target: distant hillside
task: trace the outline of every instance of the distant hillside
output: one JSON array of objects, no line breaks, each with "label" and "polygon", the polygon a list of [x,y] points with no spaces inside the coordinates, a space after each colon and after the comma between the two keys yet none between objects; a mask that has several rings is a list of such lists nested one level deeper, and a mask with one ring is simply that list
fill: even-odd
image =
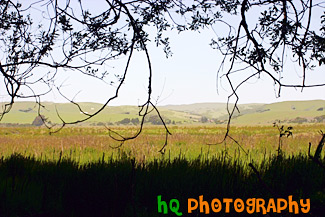
[{"label": "distant hillside", "polygon": [[[268,104],[242,104],[238,105],[240,113],[236,111],[232,120],[232,123],[237,124],[271,124],[275,121],[294,123],[320,122],[324,122],[325,116],[325,100],[313,100],[311,101],[290,101]],[[218,123],[224,123],[228,118],[227,107],[227,103],[198,103],[200,104],[178,105],[165,106],[166,109],[185,112],[191,114],[195,114],[203,117],[204,116],[211,120],[211,119]],[[232,108],[233,104],[229,104],[229,108]]]},{"label": "distant hillside", "polygon": [[[227,111],[227,104],[225,103],[195,103],[197,104],[179,105],[171,105],[161,107],[164,108],[168,110],[172,110],[177,111],[184,112],[201,116],[204,116],[210,118],[210,119],[221,118],[228,114]],[[264,106],[264,104],[240,104],[239,107],[242,114],[249,110],[250,111],[254,111]],[[229,104],[230,109],[233,105],[234,104]]]},{"label": "distant hillside", "polygon": [[[325,118],[325,100],[314,100],[312,101],[290,101],[268,104],[242,104],[238,106],[240,111],[235,113],[232,123],[237,124],[271,124],[278,119],[283,122],[292,123],[324,122]],[[207,123],[221,124],[226,122],[228,118],[227,113],[227,103],[195,103],[197,104],[179,105],[171,105],[158,107],[167,124],[184,124]],[[106,108],[99,114],[85,123],[86,125],[120,124],[136,124],[139,110],[138,106],[114,106]],[[77,107],[69,103],[60,103],[44,102],[40,112],[53,123],[60,123],[57,113],[65,120],[70,121],[74,121],[86,116],[81,113]],[[16,102],[9,114],[6,114],[0,123],[3,124],[31,124],[37,115],[38,107],[33,102]],[[97,103],[79,103],[80,107],[89,114],[94,112],[102,105]],[[152,112],[145,121],[154,124],[160,124],[156,114]],[[3,109],[4,102],[0,105]]]},{"label": "distant hillside", "polygon": [[243,124],[252,123],[271,123],[277,120],[284,122],[295,123],[318,122],[324,122],[325,116],[325,100],[314,100],[312,101],[288,101],[263,105],[257,109],[249,110],[243,115],[239,114],[239,116],[234,119],[234,123],[239,123]]},{"label": "distant hillside", "polygon": [[[138,118],[139,108],[136,106],[111,106],[104,109],[103,111],[86,122],[86,124],[96,125],[109,124],[117,124],[126,119],[130,119],[130,120]],[[60,123],[60,119],[57,114],[66,121],[75,121],[86,117],[78,108],[78,107],[70,103],[60,103],[44,102],[40,112],[53,123]],[[31,124],[38,114],[38,107],[35,103],[29,102],[16,102],[10,112],[4,116],[0,123],[5,124],[11,123],[12,124]],[[201,116],[191,115],[185,112],[169,110],[160,107],[160,111],[164,118],[170,120],[170,123],[192,123],[200,119]],[[97,111],[101,106],[101,104],[95,103],[87,103],[83,102],[78,104],[86,114],[91,114]],[[148,117],[154,117],[157,115],[153,112],[148,115]],[[4,103],[0,104],[0,105],[3,110]]]}]

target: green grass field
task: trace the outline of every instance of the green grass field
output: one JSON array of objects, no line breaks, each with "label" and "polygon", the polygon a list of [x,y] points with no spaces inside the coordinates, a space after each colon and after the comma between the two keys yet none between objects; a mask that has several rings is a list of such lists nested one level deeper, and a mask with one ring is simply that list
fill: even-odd
[{"label": "green grass field", "polygon": [[[173,159],[176,157],[183,156],[187,159],[194,159],[201,155],[205,155],[211,157],[226,152],[230,158],[239,155],[242,160],[248,160],[253,159],[260,162],[265,156],[270,156],[277,153],[279,141],[279,131],[274,126],[237,126],[235,125],[231,127],[230,135],[239,142],[242,148],[229,138],[222,143],[226,130],[225,126],[207,125],[189,125],[175,126],[171,125],[169,129],[172,134],[168,139],[168,143],[164,156],[158,152],[165,142],[164,128],[160,126],[145,126],[144,130],[138,138],[124,143],[121,147],[115,148],[121,144],[109,137],[106,127],[70,127],[64,128],[57,133],[50,135],[48,130],[44,127],[2,127],[0,131],[0,152],[3,157],[7,157],[14,153],[18,153],[28,156],[32,156],[38,159],[48,159],[57,160],[62,152],[62,157],[68,157],[82,164],[96,161],[102,158],[103,154],[108,158],[109,156],[117,157],[123,154],[133,158],[140,162],[167,157]],[[303,153],[307,154],[309,141],[313,144],[312,149],[313,151],[321,138],[320,130],[325,131],[325,124],[308,124],[306,125],[293,125],[293,136],[282,138],[283,150],[287,155]],[[130,136],[136,133],[138,129],[137,127],[126,126],[120,127],[113,126],[112,129],[124,136]]]}]

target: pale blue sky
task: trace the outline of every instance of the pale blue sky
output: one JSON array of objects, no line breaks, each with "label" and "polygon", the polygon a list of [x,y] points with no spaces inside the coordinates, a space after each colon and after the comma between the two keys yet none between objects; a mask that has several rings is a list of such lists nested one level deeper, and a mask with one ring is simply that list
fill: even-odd
[{"label": "pale blue sky", "polygon": [[[153,68],[153,91],[152,98],[158,101],[158,105],[177,104],[186,104],[202,102],[227,102],[227,97],[231,92],[228,82],[225,78],[221,79],[217,79],[217,70],[223,58],[217,50],[213,50],[210,46],[211,38],[217,38],[215,31],[219,35],[226,34],[228,30],[226,26],[220,23],[212,28],[203,30],[199,33],[195,32],[184,32],[179,35],[176,31],[167,34],[169,35],[173,56],[167,59],[161,48],[156,48],[154,42],[148,46]],[[262,75],[260,79],[251,79],[239,89],[238,93],[240,97],[239,103],[268,103],[291,100],[304,100],[325,99],[325,87],[299,89],[289,88],[282,88],[280,97],[277,97],[277,87],[274,87],[273,82],[269,77]],[[146,100],[148,71],[145,57],[143,52],[134,54],[125,84],[121,90],[118,99],[114,100],[113,105],[136,105],[140,104]],[[103,102],[113,93],[114,89],[107,88],[107,85],[98,85],[96,84],[89,86],[90,79],[84,79],[80,81],[79,89],[84,89],[85,85],[90,87],[86,90],[82,90],[76,99],[79,101]],[[286,58],[286,66],[283,74],[287,76],[283,81],[292,82],[298,84],[302,84],[302,69],[291,64],[291,55]],[[325,83],[324,66],[308,73],[306,77],[306,84]],[[126,58],[122,58],[121,60],[111,64],[114,68],[107,67],[106,69],[116,72],[122,72],[125,65]],[[243,78],[242,74],[233,74],[234,83],[239,81]],[[314,11],[314,16],[318,18],[322,11]],[[255,21],[254,14],[250,14],[249,18]],[[317,22],[312,22],[314,26],[318,29]],[[225,73],[227,69],[227,64],[221,74]],[[73,88],[74,94],[79,88]],[[236,27],[236,20],[231,20]],[[246,75],[252,72],[250,71],[245,71]]]},{"label": "pale blue sky", "polygon": [[[158,100],[158,105],[175,104],[186,104],[202,102],[226,102],[228,96],[231,92],[227,80],[224,78],[218,81],[219,87],[217,92],[217,70],[223,57],[217,51],[212,49],[209,45],[210,40],[214,35],[212,30],[207,30],[201,33],[183,33],[179,35],[175,34],[171,41],[173,56],[167,59],[161,49],[154,46],[150,47],[150,52],[153,69],[153,98]],[[313,88],[305,88],[301,93],[301,89],[287,88],[282,88],[280,99],[276,95],[276,91],[272,81],[268,76],[263,76],[259,79],[253,79],[239,89],[240,103],[269,103],[290,100],[302,100],[325,99],[325,87]],[[134,57],[125,84],[121,90],[120,96],[113,104],[136,105],[144,101],[146,92],[148,71],[145,58],[142,53],[137,53]],[[320,69],[311,72],[313,75],[307,75],[307,82],[314,83],[321,81],[325,82],[324,67]],[[78,100],[87,101],[103,102],[106,94],[95,94],[101,90],[96,90],[94,85],[92,94],[83,99],[78,97]],[[291,68],[290,75],[290,79],[295,80],[300,84],[301,76],[301,69],[297,68]]]},{"label": "pale blue sky", "polygon": [[[153,68],[153,91],[152,98],[157,101],[158,105],[177,104],[186,104],[204,102],[227,102],[227,97],[231,92],[226,78],[217,80],[217,70],[222,60],[222,57],[217,50],[213,50],[209,45],[211,38],[216,37],[215,33],[211,28],[203,30],[201,33],[193,32],[187,32],[179,34],[176,32],[169,33],[173,56],[167,59],[161,48],[156,48],[153,42],[148,46]],[[275,90],[272,79],[263,76],[259,79],[251,80],[241,87],[238,92],[240,97],[239,103],[269,103],[290,100],[304,100],[325,99],[325,87],[311,88],[305,88],[302,93],[300,89],[286,88],[282,88],[281,97],[277,99]],[[62,91],[71,98],[79,93],[75,98],[76,101],[104,103],[106,99],[112,96],[114,92],[114,87],[106,83],[101,82],[76,72],[66,71],[62,71],[56,79],[57,84],[63,84]],[[148,71],[145,57],[143,52],[136,52],[132,60],[125,84],[122,88],[118,98],[111,105],[136,105],[140,104],[146,100],[146,96],[148,83]],[[126,62],[126,57],[106,64],[103,70],[108,70],[111,74],[116,73],[122,73]],[[307,74],[306,81],[309,84],[320,82],[325,83],[324,66],[314,71]],[[290,74],[288,78],[292,81],[297,81],[301,80],[301,69],[290,65],[290,57],[287,57],[286,64],[288,65],[285,69],[284,74]],[[49,94],[42,99],[48,101],[64,102],[62,98],[55,92]],[[213,27],[215,31],[221,34],[225,34],[228,29],[221,24]],[[243,77],[237,73],[234,78],[234,83]],[[1,101],[5,101],[4,92],[1,88]],[[228,69],[225,66],[223,73]],[[245,73],[252,73],[248,71]]]}]

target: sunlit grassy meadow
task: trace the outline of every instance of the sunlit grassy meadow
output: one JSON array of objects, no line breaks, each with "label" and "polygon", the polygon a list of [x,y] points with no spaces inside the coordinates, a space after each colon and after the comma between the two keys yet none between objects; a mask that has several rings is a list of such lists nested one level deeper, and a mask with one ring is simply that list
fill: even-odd
[{"label": "sunlit grassy meadow", "polygon": [[[277,128],[272,126],[231,126],[230,135],[237,140],[241,147],[233,141],[229,139],[223,141],[226,130],[226,126],[206,125],[199,126],[193,125],[187,126],[170,126],[169,129],[172,134],[168,138],[168,143],[164,155],[158,152],[165,142],[165,132],[163,128],[158,126],[146,126],[138,138],[125,142],[121,147],[119,142],[113,140],[108,134],[108,130],[104,127],[67,127],[54,134],[50,135],[48,130],[44,127],[2,127],[0,130],[0,150],[1,156],[5,158],[15,153],[19,153],[25,156],[31,156],[37,159],[48,160],[56,160],[60,157],[68,158],[82,164],[93,162],[104,159],[117,158],[123,155],[133,158],[138,162],[152,161],[153,159],[166,158],[173,159],[181,155],[188,159],[194,159],[201,155],[208,157],[215,156],[222,153],[227,153],[228,158],[239,156],[243,160],[252,160],[259,161],[265,157],[276,154],[279,142],[279,132]],[[282,137],[283,150],[287,155],[303,153],[301,154],[307,154],[309,141],[315,145],[311,147],[315,149],[321,137],[320,130],[325,131],[325,124],[310,124],[308,125],[291,125],[293,128],[293,137]],[[123,136],[130,136],[136,132],[138,128],[134,126],[124,126],[111,128]]]}]

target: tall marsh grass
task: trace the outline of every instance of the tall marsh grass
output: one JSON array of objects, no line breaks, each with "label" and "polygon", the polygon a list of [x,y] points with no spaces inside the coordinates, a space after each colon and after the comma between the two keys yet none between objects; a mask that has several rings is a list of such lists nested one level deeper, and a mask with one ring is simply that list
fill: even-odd
[{"label": "tall marsh grass", "polygon": [[[311,198],[311,212],[304,216],[320,217],[325,211],[325,170],[309,159],[307,155],[309,141],[313,144],[311,152],[314,152],[321,136],[317,131],[324,130],[325,125],[294,125],[293,137],[283,138],[283,155],[277,156],[279,134],[277,130],[270,126],[232,127],[231,135],[243,146],[248,156],[230,139],[221,144],[216,144],[223,139],[225,127],[207,126],[174,126],[170,128],[171,134],[165,154],[161,155],[158,151],[164,143],[163,128],[151,126],[146,128],[139,138],[128,142],[118,149],[112,147],[120,145],[109,138],[105,129],[97,127],[85,128],[65,128],[56,134],[50,136],[45,128],[0,128],[0,217],[11,217],[92,216],[124,217],[157,216],[177,216],[171,213],[165,215],[157,213],[157,196],[162,195],[163,200],[178,199],[183,216],[208,216],[198,212],[187,214],[187,199],[204,195],[205,200],[210,201],[214,198],[269,198],[294,196],[294,200]],[[124,135],[129,134],[137,129],[128,127],[119,127],[115,129]],[[247,216],[247,213],[239,214],[232,212],[231,216]],[[252,170],[248,163],[252,163],[257,170],[258,174]],[[287,213],[276,214],[270,216],[291,216]],[[224,213],[209,216],[229,216]],[[325,163],[324,154],[322,154],[321,162]],[[249,216],[262,216],[258,213]],[[213,143],[217,145],[206,145]]]},{"label": "tall marsh grass", "polygon": [[[189,160],[181,156],[173,159],[155,159],[145,164],[137,164],[133,158],[129,158],[122,154],[119,159],[111,159],[80,165],[68,158],[62,158],[57,161],[50,161],[38,160],[33,157],[25,157],[17,154],[0,160],[0,216],[107,216],[111,217],[158,216],[176,216],[171,213],[167,215],[157,214],[157,196],[162,195],[163,199],[168,201],[174,198],[178,199],[183,216],[207,216],[198,212],[187,214],[187,198],[196,198],[204,194],[204,200],[210,201],[214,198],[270,198],[294,196],[295,200],[311,198],[311,211],[307,216],[317,216],[320,211],[324,211],[325,203],[325,170],[304,156],[287,156],[267,158],[259,164],[255,164],[262,179],[263,183],[257,178],[255,173],[244,163],[240,159],[230,160],[224,155],[208,158],[202,156],[193,160]],[[232,212],[231,216],[247,216],[246,212],[239,214]],[[272,216],[289,216],[286,214],[272,214]],[[230,216],[221,212],[215,216]],[[258,213],[249,216],[262,216]],[[325,163],[325,158],[321,161]]]},{"label": "tall marsh grass", "polygon": [[[49,135],[47,129],[43,128],[13,127],[0,127],[0,155],[6,158],[16,153],[26,156],[32,156],[37,159],[48,160],[58,160],[61,152],[63,157],[67,157],[81,164],[98,161],[102,156],[104,151],[106,157],[112,156],[118,158],[120,151],[139,162],[150,161],[162,157],[158,151],[163,145],[165,141],[164,128],[157,126],[146,126],[143,132],[137,139],[129,141],[119,148],[113,148],[119,146],[119,143],[110,138],[106,129],[102,127],[77,127],[65,128],[61,131],[55,134]],[[196,159],[199,155],[206,154],[212,157],[225,152],[231,157],[238,156],[248,161],[252,159],[260,162],[265,158],[277,153],[279,135],[278,130],[271,126],[232,126],[231,131],[231,136],[237,140],[249,155],[246,155],[233,141],[229,140],[219,144],[223,140],[226,129],[225,127],[213,125],[208,125],[204,126],[171,126],[170,130],[172,134],[169,138],[165,154],[172,159],[179,157],[179,152],[188,159]],[[311,125],[293,125],[293,137],[283,138],[283,151],[290,155],[292,154],[307,153],[309,141],[313,144],[312,149],[313,152],[321,137],[319,130],[325,131],[325,124],[313,124]],[[135,127],[116,127],[113,129],[124,135],[130,135],[137,130]],[[210,146],[206,144],[215,144]]]}]

